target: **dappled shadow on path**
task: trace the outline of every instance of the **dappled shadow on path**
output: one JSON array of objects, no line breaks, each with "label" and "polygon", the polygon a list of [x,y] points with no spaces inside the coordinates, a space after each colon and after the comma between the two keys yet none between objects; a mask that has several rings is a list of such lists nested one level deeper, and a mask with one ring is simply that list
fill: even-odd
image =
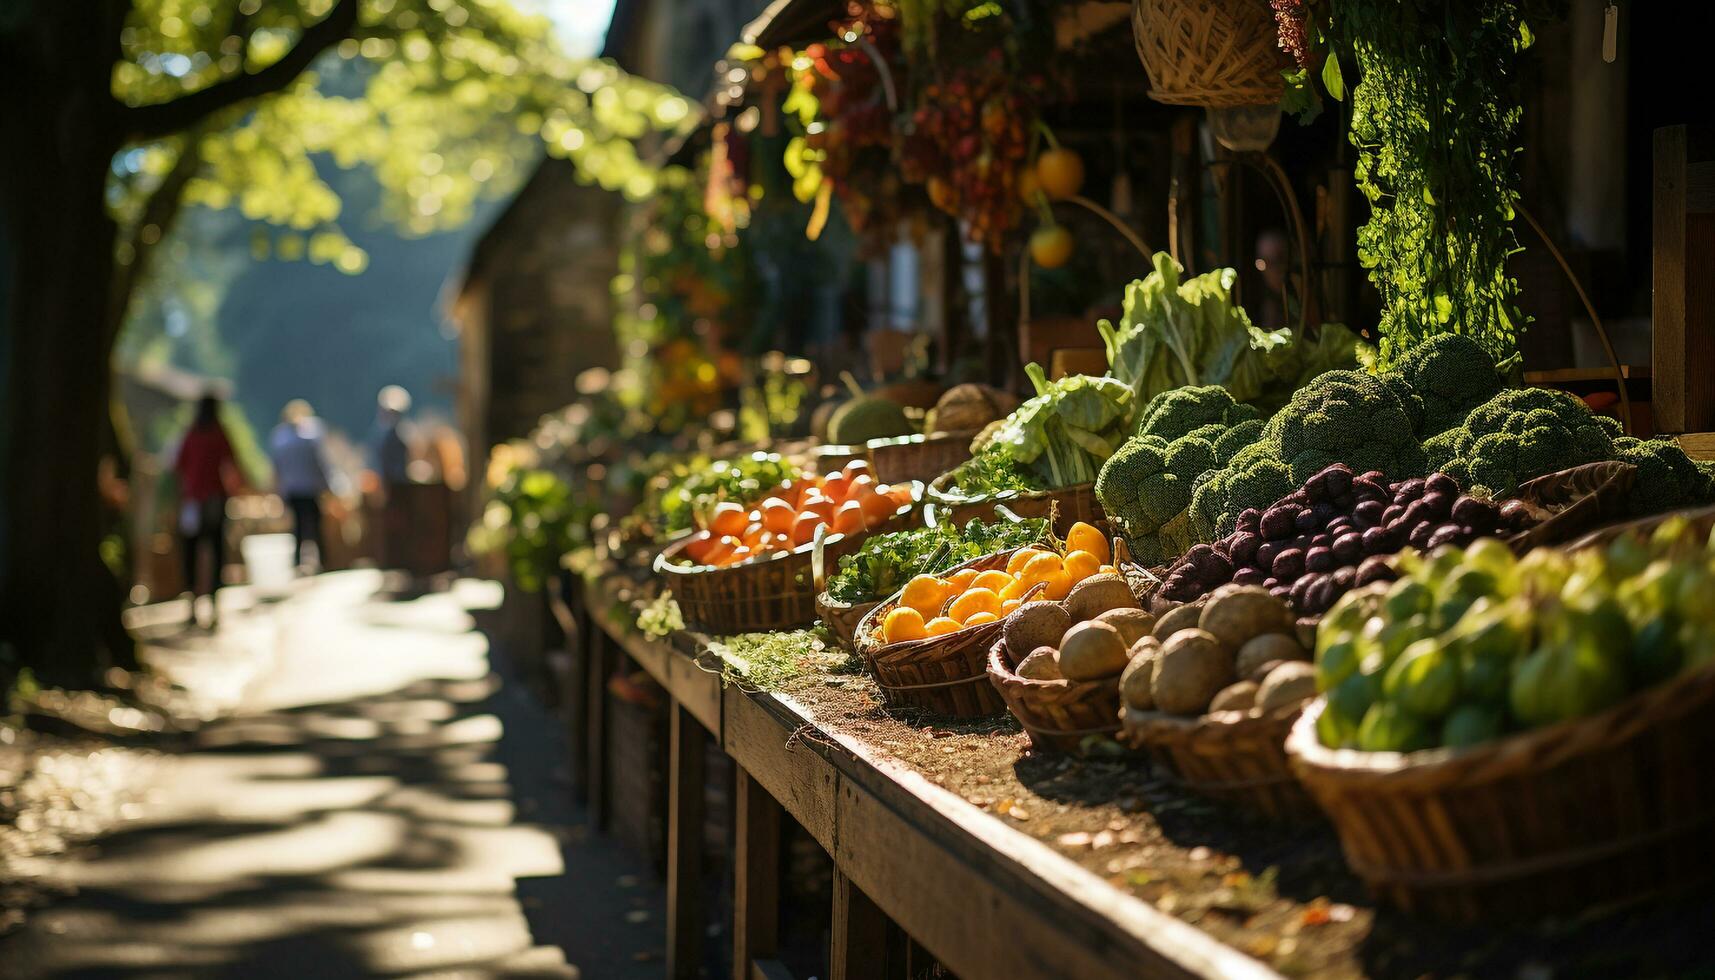
[{"label": "dappled shadow on path", "polygon": [[[620,977],[656,974],[660,896],[638,882],[624,858],[582,842],[555,771],[565,763],[553,722],[491,669],[485,638],[474,631],[459,590],[382,606],[370,600],[363,581],[332,580],[276,608],[279,641],[236,712],[197,731],[191,749],[166,760],[138,818],[76,858],[46,864],[37,870],[78,890],[75,897],[35,916],[24,930],[0,943],[5,976],[394,977],[450,970],[475,976]],[[577,849],[577,879],[564,875],[567,843]]]}]

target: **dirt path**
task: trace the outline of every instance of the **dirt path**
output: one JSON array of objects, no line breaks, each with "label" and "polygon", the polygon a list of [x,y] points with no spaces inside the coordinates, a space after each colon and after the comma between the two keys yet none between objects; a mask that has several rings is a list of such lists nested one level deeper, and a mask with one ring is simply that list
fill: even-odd
[{"label": "dirt path", "polygon": [[26,869],[69,891],[68,897],[28,916],[22,929],[0,941],[0,975],[23,978],[58,976],[331,978],[367,976],[574,977],[627,978],[660,974],[661,895],[639,859],[585,834],[566,792],[560,727],[491,658],[468,610],[499,601],[495,586],[471,582],[412,601],[391,602],[378,595],[379,575],[355,571],[319,577],[278,603],[226,605],[223,629],[210,640],[176,632],[166,623],[143,624],[160,667],[190,688],[192,711],[207,719],[180,750],[150,755],[120,825],[87,846],[26,862]]}]

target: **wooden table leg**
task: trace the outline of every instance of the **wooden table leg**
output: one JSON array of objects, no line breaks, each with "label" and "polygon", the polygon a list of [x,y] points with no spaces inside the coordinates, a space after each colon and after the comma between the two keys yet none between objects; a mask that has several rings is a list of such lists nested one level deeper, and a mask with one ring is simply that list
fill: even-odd
[{"label": "wooden table leg", "polygon": [[732,943],[734,961],[732,977],[747,980],[752,976],[753,962],[773,960],[778,954],[779,900],[779,868],[781,841],[782,808],[744,769],[735,765],[734,822],[734,916]]},{"label": "wooden table leg", "polygon": [[705,813],[705,755],[708,733],[684,707],[674,701],[670,708],[669,811],[667,889],[667,976],[672,980],[696,978],[702,965],[701,953],[706,921],[702,874]]},{"label": "wooden table leg", "polygon": [[593,830],[600,832],[606,828],[608,794],[606,783],[606,707],[607,680],[610,674],[613,643],[601,628],[590,630],[587,660],[586,700],[585,785],[590,823]]},{"label": "wooden table leg", "polygon": [[885,914],[836,867],[833,878],[832,920],[830,952],[830,980],[887,980],[888,919]]}]

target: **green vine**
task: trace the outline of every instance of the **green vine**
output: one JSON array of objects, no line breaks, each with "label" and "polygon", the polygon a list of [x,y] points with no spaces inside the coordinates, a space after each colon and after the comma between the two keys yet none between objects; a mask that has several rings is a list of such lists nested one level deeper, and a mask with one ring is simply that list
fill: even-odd
[{"label": "green vine", "polygon": [[1350,52],[1360,73],[1351,91],[1351,142],[1359,150],[1354,179],[1373,209],[1357,237],[1359,260],[1382,295],[1380,367],[1385,370],[1405,351],[1427,336],[1449,332],[1470,335],[1499,360],[1512,354],[1524,319],[1516,304],[1518,284],[1505,270],[1506,257],[1519,249],[1511,224],[1518,195],[1515,159],[1521,110],[1515,87],[1518,56],[1533,40],[1516,0],[1335,0],[1331,5],[1331,51],[1321,77],[1334,98],[1342,96],[1337,52]]}]

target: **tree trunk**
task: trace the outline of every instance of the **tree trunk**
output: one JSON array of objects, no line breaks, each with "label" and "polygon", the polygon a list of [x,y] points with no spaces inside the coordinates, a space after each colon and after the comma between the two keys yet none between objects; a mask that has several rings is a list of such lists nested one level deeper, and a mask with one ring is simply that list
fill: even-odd
[{"label": "tree trunk", "polygon": [[[111,395],[111,357],[116,336],[109,305],[117,231],[103,201],[108,170],[118,145],[116,108],[109,91],[123,4],[110,1],[93,5],[36,3],[33,16],[0,38],[0,88],[32,95],[11,100],[0,118],[0,185],[7,295],[0,328],[5,371],[0,513],[0,640],[10,644],[13,666],[29,667],[44,684],[72,686],[98,685],[106,666],[133,667],[133,647],[119,620],[121,595],[99,556],[102,515],[96,480]],[[8,672],[0,651],[0,676]]]}]

